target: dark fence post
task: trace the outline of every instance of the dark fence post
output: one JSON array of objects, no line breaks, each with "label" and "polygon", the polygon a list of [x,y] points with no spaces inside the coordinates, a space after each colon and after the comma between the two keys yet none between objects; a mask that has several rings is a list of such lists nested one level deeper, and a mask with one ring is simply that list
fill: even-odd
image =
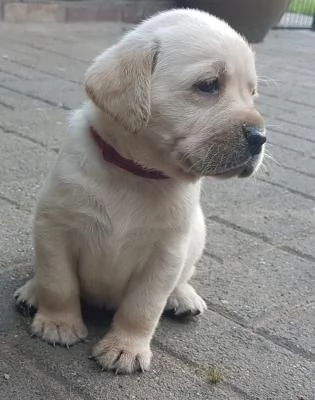
[{"label": "dark fence post", "polygon": [[315,13],[314,11],[313,19],[312,23],[311,30],[315,31]]}]

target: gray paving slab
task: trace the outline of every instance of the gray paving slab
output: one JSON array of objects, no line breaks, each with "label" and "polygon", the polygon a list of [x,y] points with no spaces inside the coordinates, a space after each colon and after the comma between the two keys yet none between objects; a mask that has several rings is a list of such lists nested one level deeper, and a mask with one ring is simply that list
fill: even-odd
[{"label": "gray paving slab", "polygon": [[[17,337],[10,347],[5,343],[2,347],[1,353],[6,359],[0,365],[0,372],[4,371],[3,376],[9,375],[9,379],[4,381],[3,388],[7,399],[13,400],[56,399],[70,400],[79,399],[89,400],[93,399],[106,400],[134,399],[145,400],[151,399],[155,400],[164,399],[198,399],[237,400],[242,399],[238,395],[222,388],[209,385],[190,368],[183,363],[168,356],[163,352],[156,349],[154,363],[150,372],[145,375],[129,377],[121,377],[101,371],[94,365],[94,361],[88,359],[88,345],[79,345],[68,351],[64,349],[53,349],[28,337]],[[23,365],[16,371],[16,359],[23,356]],[[28,349],[24,351],[27,343]],[[167,371],[172,370],[172,375]]]},{"label": "gray paving slab", "polygon": [[31,214],[21,210],[18,204],[10,203],[10,198],[6,198],[0,194],[0,255],[1,253],[0,262],[0,271],[19,263],[28,261],[32,259],[32,249],[31,232],[32,218]]},{"label": "gray paving slab", "polygon": [[299,169],[302,171],[307,171],[310,173],[314,173],[315,169],[315,159],[310,157],[315,156],[315,139],[310,138],[309,140],[299,137],[300,131],[296,129],[293,133],[288,132],[284,126],[279,128],[272,128],[268,130],[270,136],[270,140],[267,149],[268,153],[275,159],[275,164],[270,163],[274,168],[280,165],[287,165],[294,168]]},{"label": "gray paving slab", "polygon": [[[81,86],[75,83],[62,81],[58,82],[57,78],[52,79],[51,77],[43,82],[31,81],[24,81],[26,82],[17,81],[11,82],[10,86],[10,90],[15,90],[19,92],[25,93],[29,95],[32,95],[50,102],[60,108],[64,106],[71,108],[69,109],[78,107],[84,98],[83,85]],[[56,89],[56,85],[58,89]]]},{"label": "gray paving slab", "polygon": [[[306,306],[314,300],[314,287],[315,273],[314,266],[309,262],[275,248],[264,251],[260,248],[258,252],[254,253],[249,251],[247,254],[237,255],[229,259],[223,258],[223,263],[212,257],[204,257],[199,266],[198,271],[201,278],[195,277],[195,285],[210,304],[217,304],[225,308],[227,312],[236,315],[249,326],[261,325],[260,320],[269,315],[279,319],[283,312],[286,317],[289,311]],[[313,320],[309,320],[311,326],[315,321],[315,316]],[[315,341],[311,334],[309,340]],[[301,348],[304,345],[301,340]]]},{"label": "gray paving slab", "polygon": [[[301,143],[293,147],[299,149],[300,146],[304,146],[304,141],[309,143],[314,144],[315,141],[312,127],[305,124],[302,119],[298,119],[294,121],[288,122],[280,114],[275,121],[270,121],[271,126],[273,124],[275,129],[278,129],[287,134],[287,137],[293,138],[302,139]],[[290,141],[288,141],[288,146],[292,146]],[[315,85],[314,88],[315,90]]]},{"label": "gray paving slab", "polygon": [[[245,232],[249,238],[252,237],[259,238],[264,242],[277,244],[281,244],[287,241],[305,237],[314,233],[314,201],[310,198],[305,198],[299,194],[293,193],[291,187],[285,188],[274,186],[268,181],[262,182],[257,179],[256,181],[246,182],[230,181],[232,182],[224,182],[206,181],[203,190],[203,207],[207,216],[231,228],[236,236],[240,232]],[[298,241],[297,247],[304,242]]]},{"label": "gray paving slab", "polygon": [[[17,81],[15,80],[22,81],[20,80],[26,81],[30,81],[36,78],[37,81],[42,81],[45,79],[47,79],[47,75],[42,74],[42,76],[40,76],[40,74],[33,70],[33,75],[30,70],[24,71],[26,70],[20,67],[19,67],[14,63],[8,63],[8,60],[5,54],[2,53],[0,57],[1,61],[2,61],[1,66],[2,82],[11,81]],[[5,62],[4,60],[6,60],[6,64]]]},{"label": "gray paving slab", "polygon": [[[269,178],[265,180],[272,182],[273,185],[282,186],[285,188],[289,188],[294,191],[302,197],[309,198],[313,200],[315,199],[315,189],[313,180],[314,178],[314,169],[308,169],[306,165],[306,170],[301,172],[297,170],[291,169],[289,174],[284,167],[270,169]],[[312,162],[308,164],[313,164]],[[290,168],[295,168],[294,166]]]},{"label": "gray paving slab", "polygon": [[279,95],[274,99],[268,99],[267,101],[265,97],[261,107],[262,112],[265,117],[270,113],[272,117],[276,117],[276,118],[280,117],[291,123],[291,122],[295,123],[297,120],[301,120],[304,124],[310,128],[314,125],[314,109],[312,108],[306,110],[303,104],[298,106],[296,104],[288,102],[284,102],[279,104]]},{"label": "gray paving slab", "polygon": [[[235,233],[235,230],[213,219],[207,219],[207,230],[206,249],[205,253],[222,263],[228,260],[242,259],[249,254],[263,252],[267,249],[273,248],[267,243],[254,236],[251,236],[243,232],[239,232]],[[216,211],[214,206],[213,211]]]},{"label": "gray paving slab", "polygon": [[73,392],[71,385],[67,387],[61,384],[55,379],[47,376],[46,372],[40,368],[36,367],[32,361],[27,359],[16,349],[12,346],[10,346],[2,339],[0,334],[0,398],[4,400],[64,400],[81,400],[85,399],[78,394]]},{"label": "gray paving slab", "polygon": [[[205,253],[193,283],[206,299],[209,309],[200,319],[178,324],[163,317],[153,344],[154,358],[151,372],[140,376],[123,377],[101,372],[88,357],[92,346],[108,329],[109,316],[91,309],[86,314],[89,331],[88,342],[74,347],[69,351],[59,348],[55,349],[28,336],[29,319],[15,312],[12,297],[13,291],[30,276],[32,265],[31,216],[38,191],[65,135],[68,109],[78,106],[84,98],[82,78],[89,61],[105,48],[115,42],[130,26],[119,24],[77,24],[70,25],[38,24],[20,25],[0,24],[0,298],[0,400],[71,399],[85,400],[106,399],[186,399],[199,398],[213,400],[315,400],[315,376],[314,307],[315,279],[314,275],[315,205],[314,179],[315,171],[314,105],[315,75],[312,65],[314,60],[314,35],[308,32],[272,31],[263,44],[255,46],[259,73],[261,77],[261,93],[258,103],[266,119],[269,143],[266,150],[277,162],[266,159],[266,166],[252,179],[221,182],[210,179],[205,180],[202,199],[209,233]],[[222,368],[225,377],[216,387],[209,383],[209,369],[214,366]]]},{"label": "gray paving slab", "polygon": [[24,49],[15,50],[10,47],[2,47],[0,50],[5,56],[3,61],[4,67],[13,63],[19,66],[23,66],[27,69],[33,69],[51,77],[53,73],[57,76],[68,77],[70,81],[72,79],[82,80],[82,73],[87,67],[87,65],[83,65],[79,62],[74,60],[70,60],[63,56],[52,54],[45,52],[37,52],[37,56],[33,56],[31,49],[24,48]]},{"label": "gray paving slab", "polygon": [[275,399],[279,400],[286,399],[290,400],[302,398],[314,399],[314,378],[315,369],[314,362],[307,360],[301,355],[293,353],[289,350],[250,330],[244,328],[235,322],[220,315],[216,312],[208,311],[206,316],[195,323],[181,324],[176,325],[172,322],[166,321],[160,327],[156,336],[158,342],[162,344],[165,351],[170,352],[175,352],[183,359],[194,364],[205,366],[213,364],[220,365],[224,371],[230,385],[242,393],[243,399]]},{"label": "gray paving slab", "polygon": [[294,306],[284,307],[280,313],[266,312],[264,316],[261,316],[259,321],[256,324],[256,330],[274,339],[284,343],[289,346],[292,346],[303,354],[309,359],[314,360],[315,356],[314,324],[315,322],[315,297],[313,293],[306,299],[301,299],[301,303],[296,303]]},{"label": "gray paving slab", "polygon": [[[7,114],[0,129],[3,133],[17,137],[31,143],[35,143],[49,152],[57,154],[67,134],[67,122],[66,122],[70,115],[68,112],[62,111],[59,115],[51,110],[47,110],[47,117],[48,115],[55,120],[53,124],[44,117],[42,122],[40,114],[44,114],[40,108],[37,113],[38,119],[38,123],[31,118],[27,112],[21,112],[18,118],[14,122],[14,115],[10,116]],[[24,113],[25,119],[23,116]]]},{"label": "gray paving slab", "polygon": [[0,183],[0,198],[7,201],[11,201],[11,204],[17,209],[28,213],[32,213],[34,209],[38,195],[40,189],[43,183],[41,178],[36,177],[17,181],[7,181]]},{"label": "gray paving slab", "polygon": [[1,146],[1,180],[2,182],[18,180],[22,181],[25,179],[37,177],[43,180],[46,175],[49,168],[55,159],[55,155],[48,152],[40,146],[36,144],[14,135],[8,134],[2,130],[0,130]]},{"label": "gray paving slab", "polygon": [[[39,99],[32,98],[25,93],[18,93],[13,89],[10,90],[10,86],[4,83],[0,83],[0,90],[1,100],[2,104],[0,109],[1,123],[1,127],[4,119],[8,116],[13,115],[12,111],[26,111],[34,113],[37,109],[46,108],[53,108],[49,104],[45,103]],[[8,104],[14,109],[3,106],[3,103]]]},{"label": "gray paving slab", "polygon": [[309,260],[311,261],[315,261],[314,256],[314,251],[315,236],[314,229],[312,233],[305,233],[304,235],[298,236],[293,240],[288,241],[284,243],[284,246],[287,246],[294,250],[298,253],[313,255],[313,257]]}]

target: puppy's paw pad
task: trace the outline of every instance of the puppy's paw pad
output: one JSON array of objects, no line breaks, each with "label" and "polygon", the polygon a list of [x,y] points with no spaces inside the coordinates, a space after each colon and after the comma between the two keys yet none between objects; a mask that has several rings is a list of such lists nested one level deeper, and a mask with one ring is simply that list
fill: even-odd
[{"label": "puppy's paw pad", "polygon": [[32,316],[35,314],[37,306],[37,302],[35,292],[35,285],[33,280],[30,280],[27,282],[21,287],[15,291],[14,296],[15,301],[18,311],[27,316]]},{"label": "puppy's paw pad", "polygon": [[205,301],[197,294],[193,287],[188,284],[176,289],[171,295],[168,300],[165,310],[169,315],[180,318],[195,316],[204,313],[207,308]]},{"label": "puppy's paw pad", "polygon": [[49,343],[54,345],[57,344],[68,347],[86,338],[88,333],[87,329],[83,323],[79,318],[75,318],[71,319],[66,317],[62,318],[50,318],[38,313],[35,317],[31,326],[31,333],[33,336],[37,336]]},{"label": "puppy's paw pad", "polygon": [[117,374],[130,374],[139,371],[143,372],[149,369],[151,358],[151,352],[150,347],[146,342],[142,344],[140,343],[135,344],[121,340],[117,337],[108,335],[94,347],[92,355],[97,362],[104,370],[113,371]]}]

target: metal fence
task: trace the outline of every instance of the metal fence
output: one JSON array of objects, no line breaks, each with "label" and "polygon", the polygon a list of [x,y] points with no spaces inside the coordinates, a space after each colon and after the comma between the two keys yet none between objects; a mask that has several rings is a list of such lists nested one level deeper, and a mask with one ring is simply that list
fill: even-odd
[{"label": "metal fence", "polygon": [[315,0],[291,0],[288,10],[285,12],[277,26],[274,28],[279,29],[310,29],[315,31]]}]

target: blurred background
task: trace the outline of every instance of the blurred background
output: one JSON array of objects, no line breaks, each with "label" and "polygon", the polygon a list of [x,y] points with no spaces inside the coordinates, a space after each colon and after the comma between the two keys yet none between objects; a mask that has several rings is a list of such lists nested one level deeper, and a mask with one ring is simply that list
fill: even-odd
[{"label": "blurred background", "polygon": [[260,42],[271,28],[304,29],[315,29],[314,17],[315,11],[315,0],[98,0],[67,0],[63,1],[41,0],[0,0],[0,20],[8,22],[62,22],[97,21],[111,21],[131,23],[137,23],[158,11],[176,7],[187,7],[203,9],[228,21],[233,27],[241,32],[252,42]]}]

